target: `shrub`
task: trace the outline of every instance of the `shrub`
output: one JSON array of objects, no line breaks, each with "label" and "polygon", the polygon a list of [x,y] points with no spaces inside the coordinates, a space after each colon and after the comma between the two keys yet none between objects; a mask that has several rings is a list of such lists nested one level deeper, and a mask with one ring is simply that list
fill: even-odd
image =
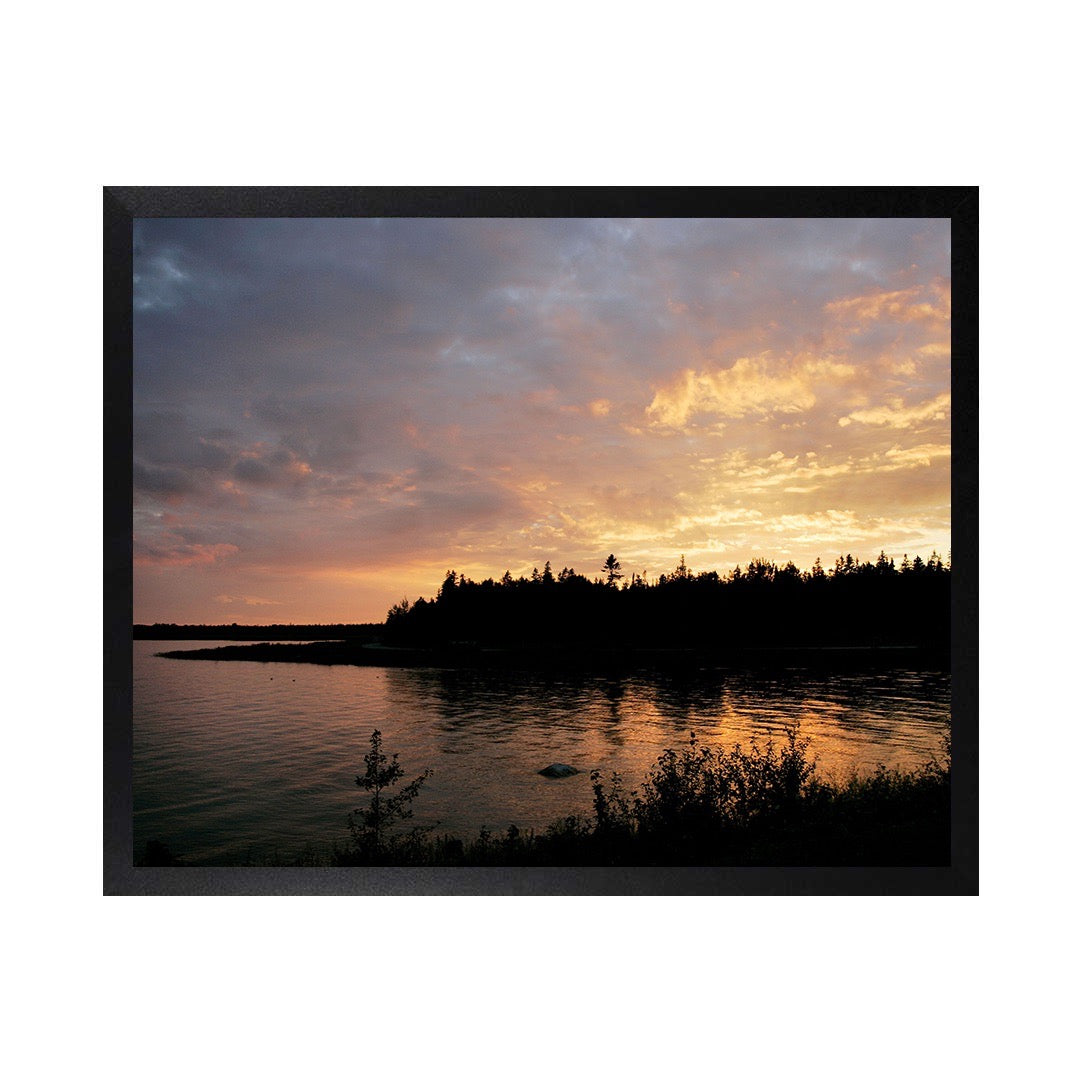
[{"label": "shrub", "polygon": [[431,770],[427,770],[392,795],[384,794],[405,775],[396,753],[389,757],[382,751],[381,732],[377,728],[371,735],[371,750],[364,758],[365,774],[356,778],[356,785],[373,794],[367,807],[360,808],[349,815],[349,826],[354,845],[354,854],[364,861],[375,861],[385,858],[392,848],[405,849],[416,846],[427,828],[414,828],[404,835],[391,835],[390,831],[396,823],[409,819],[412,815],[410,804],[418,795]]},{"label": "shrub", "polygon": [[[812,790],[816,762],[807,757],[809,740],[799,738],[797,727],[788,730],[785,744],[778,749],[771,739],[763,746],[752,739],[747,751],[737,744],[731,751],[702,745],[691,732],[689,746],[680,752],[670,749],[663,752],[643,785],[642,794],[634,799],[632,818],[639,832],[691,836],[707,831],[749,824],[762,817],[790,810],[804,794]],[[610,817],[609,805],[614,797],[606,795],[594,773],[594,802],[598,809],[597,818]]]},{"label": "shrub", "polygon": [[397,784],[404,772],[395,755],[388,760],[376,730],[359,785],[373,792],[371,804],[349,818],[355,847],[345,861],[440,865],[946,865],[949,860],[950,760],[946,743],[944,764],[933,760],[912,773],[880,768],[868,775],[853,775],[845,781],[818,780],[808,743],[794,727],[781,740],[726,748],[705,746],[692,733],[687,747],[663,751],[638,790],[626,793],[616,772],[605,785],[599,771],[592,772],[593,817],[566,816],[536,833],[511,826],[501,835],[482,827],[476,840],[464,843],[453,837],[426,838],[423,828],[391,836],[390,827],[410,816],[409,804],[418,793],[429,771],[388,797],[384,790]]}]

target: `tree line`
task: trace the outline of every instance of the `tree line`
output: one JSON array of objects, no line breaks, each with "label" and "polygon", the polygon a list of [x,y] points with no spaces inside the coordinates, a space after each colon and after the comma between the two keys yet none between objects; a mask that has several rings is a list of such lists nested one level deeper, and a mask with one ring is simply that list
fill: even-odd
[{"label": "tree line", "polygon": [[587,645],[600,647],[898,645],[944,646],[948,644],[951,562],[935,552],[927,559],[902,557],[899,563],[882,551],[876,559],[863,561],[847,553],[826,570],[819,558],[809,570],[759,557],[722,575],[714,570],[695,573],[682,557],[676,567],[650,580],[646,573],[624,575],[619,559],[611,552],[591,579],[568,566],[555,573],[549,561],[528,576],[474,579],[450,569],[433,599],[403,600],[388,610],[385,639],[391,643],[419,645],[463,644],[519,646],[542,644]]}]

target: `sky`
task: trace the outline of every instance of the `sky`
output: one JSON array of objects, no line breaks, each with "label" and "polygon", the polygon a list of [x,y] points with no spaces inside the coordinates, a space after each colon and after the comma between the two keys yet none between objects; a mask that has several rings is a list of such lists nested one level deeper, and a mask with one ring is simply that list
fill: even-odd
[{"label": "sky", "polygon": [[888,219],[138,219],[134,229],[134,616],[136,623],[380,622],[395,601],[433,595],[450,568],[478,580],[545,566],[597,576],[608,553],[651,581],[684,560],[691,571],[728,570],[755,557],[830,567],[839,555],[947,555],[950,547],[950,232],[948,220]]}]

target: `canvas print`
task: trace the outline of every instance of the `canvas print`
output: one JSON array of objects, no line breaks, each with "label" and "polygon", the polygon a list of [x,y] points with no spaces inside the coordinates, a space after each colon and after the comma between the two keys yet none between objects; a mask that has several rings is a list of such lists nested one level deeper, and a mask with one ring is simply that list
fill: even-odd
[{"label": "canvas print", "polygon": [[131,781],[133,858],[138,867],[946,867],[950,862],[952,494],[952,237],[949,217],[143,217],[132,222],[133,632]]}]

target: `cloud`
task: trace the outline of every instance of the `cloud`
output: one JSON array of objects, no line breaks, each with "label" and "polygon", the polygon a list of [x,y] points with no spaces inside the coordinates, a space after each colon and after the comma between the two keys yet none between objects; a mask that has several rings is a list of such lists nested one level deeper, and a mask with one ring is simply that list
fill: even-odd
[{"label": "cloud", "polygon": [[184,495],[194,491],[196,486],[189,471],[177,466],[163,467],[147,465],[137,459],[132,462],[132,475],[134,490],[167,497]]},{"label": "cloud", "polygon": [[136,311],[143,312],[175,308],[184,301],[184,286],[190,279],[190,274],[179,265],[179,257],[175,250],[166,248],[146,257],[140,257],[140,251],[136,243],[135,256],[135,267],[133,275],[133,306]]},{"label": "cloud", "polygon": [[949,222],[906,220],[268,219],[141,219],[136,226],[133,398],[136,606],[142,620],[221,611],[216,597],[275,597],[285,619],[342,618],[334,598],[354,594],[372,607],[348,616],[380,618],[402,592],[431,594],[449,565],[479,576],[554,563],[596,568],[613,546],[626,565],[658,571],[687,558],[733,562],[786,545],[797,559],[816,555],[793,528],[771,533],[765,523],[841,509],[856,516],[803,531],[838,536],[854,522],[924,521],[936,540],[948,525]]},{"label": "cloud", "polygon": [[240,550],[236,545],[223,543],[209,545],[199,544],[189,544],[178,541],[171,545],[167,544],[143,543],[136,546],[133,562],[136,567],[151,567],[155,568],[205,566],[236,555]]},{"label": "cloud", "polygon": [[885,471],[922,467],[931,467],[934,463],[951,457],[951,446],[943,444],[921,444],[913,447],[904,447],[894,446],[884,453],[885,463],[878,467]]},{"label": "cloud", "polygon": [[280,601],[245,595],[235,596],[224,594],[220,594],[214,597],[214,600],[219,603],[228,605],[241,604],[248,606],[280,606]]},{"label": "cloud", "polygon": [[826,313],[841,322],[855,325],[883,321],[903,323],[922,322],[939,323],[947,321],[951,314],[951,293],[941,284],[925,286],[914,286],[905,290],[882,291],[830,301],[823,306]]},{"label": "cloud", "polygon": [[941,358],[949,358],[951,355],[951,344],[948,342],[931,342],[919,347],[917,351],[920,355],[936,359]]},{"label": "cloud", "polygon": [[263,444],[259,444],[242,452],[232,468],[233,476],[246,483],[258,486],[277,485],[281,487],[305,483],[313,474],[312,467],[288,447],[269,448]]},{"label": "cloud", "polygon": [[902,429],[916,427],[928,421],[946,420],[949,416],[951,404],[951,393],[946,391],[938,395],[933,399],[913,406],[905,406],[900,398],[895,398],[883,406],[855,411],[837,420],[840,426],[845,427],[854,422],[871,425]]},{"label": "cloud", "polygon": [[822,386],[845,382],[855,376],[855,367],[828,358],[798,357],[788,360],[761,357],[740,357],[729,368],[710,372],[683,371],[672,381],[658,389],[645,412],[654,423],[683,428],[692,417],[706,412],[727,418],[741,418],[746,416],[804,412],[814,406]]}]

